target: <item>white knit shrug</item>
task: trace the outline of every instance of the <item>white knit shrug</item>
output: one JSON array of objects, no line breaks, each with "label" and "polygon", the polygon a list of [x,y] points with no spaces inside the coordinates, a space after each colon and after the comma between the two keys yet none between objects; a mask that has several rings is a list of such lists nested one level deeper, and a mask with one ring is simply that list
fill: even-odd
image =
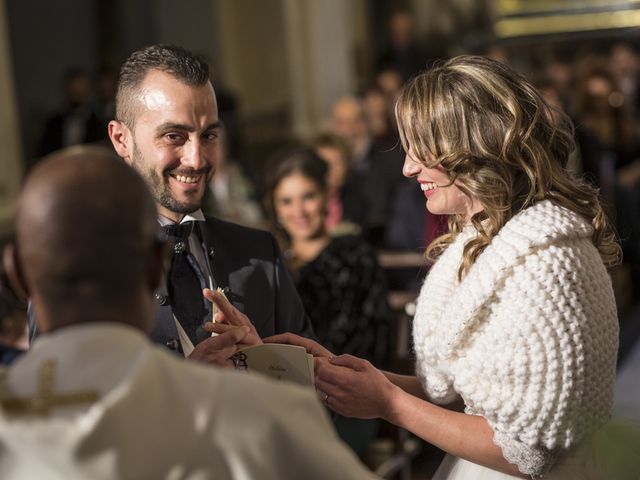
[{"label": "white knit shrug", "polygon": [[545,200],[527,209],[508,221],[478,258],[460,284],[456,279],[464,245],[477,233],[473,227],[467,227],[443,253],[433,266],[420,292],[413,333],[417,364],[416,370],[430,401],[442,404],[450,403],[459,395],[464,399],[467,413],[484,416],[494,431],[494,440],[507,460],[517,465],[522,473],[537,476],[547,471],[559,450],[570,448],[607,421],[611,411],[618,340],[618,322],[611,282],[597,250],[591,242],[592,229],[588,223],[573,212]]}]

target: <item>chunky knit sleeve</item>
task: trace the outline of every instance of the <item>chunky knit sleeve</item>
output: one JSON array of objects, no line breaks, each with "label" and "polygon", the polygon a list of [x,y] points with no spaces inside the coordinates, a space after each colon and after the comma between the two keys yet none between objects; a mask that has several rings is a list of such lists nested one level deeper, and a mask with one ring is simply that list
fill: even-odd
[{"label": "chunky knit sleeve", "polygon": [[482,415],[495,431],[494,442],[502,448],[505,459],[517,465],[524,474],[541,475],[551,466],[557,452],[573,447],[587,435],[607,421],[611,411],[618,329],[610,281],[595,249],[589,240],[573,240],[566,243],[538,249],[521,258],[516,265],[511,266],[487,302],[482,305],[457,339],[451,358],[454,389],[462,394],[469,413]]},{"label": "chunky knit sleeve", "polygon": [[446,403],[459,394],[464,401],[467,413],[484,417],[494,431],[494,443],[502,448],[503,456],[527,475],[540,475],[552,465],[556,455],[576,446],[610,419],[618,339],[618,322],[611,282],[597,250],[591,240],[592,230],[589,224],[573,212],[545,200],[518,214],[506,224],[477,259],[464,278],[458,283],[455,274],[461,261],[466,232],[462,233],[447,249],[433,267],[422,289],[414,322],[414,344],[416,352],[416,370],[428,396],[433,402]]}]

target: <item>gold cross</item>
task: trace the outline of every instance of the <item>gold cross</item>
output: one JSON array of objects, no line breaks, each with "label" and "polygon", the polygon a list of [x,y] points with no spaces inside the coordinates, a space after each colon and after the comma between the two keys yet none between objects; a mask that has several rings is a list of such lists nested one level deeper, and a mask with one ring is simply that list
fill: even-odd
[{"label": "gold cross", "polygon": [[40,368],[38,385],[36,394],[32,397],[22,397],[11,395],[8,388],[7,381],[7,370],[0,372],[0,405],[8,416],[35,415],[45,416],[50,414],[52,408],[59,407],[76,405],[95,402],[98,398],[98,393],[95,391],[85,391],[62,394],[56,394],[53,387],[57,365],[55,360],[51,359],[45,361]]}]

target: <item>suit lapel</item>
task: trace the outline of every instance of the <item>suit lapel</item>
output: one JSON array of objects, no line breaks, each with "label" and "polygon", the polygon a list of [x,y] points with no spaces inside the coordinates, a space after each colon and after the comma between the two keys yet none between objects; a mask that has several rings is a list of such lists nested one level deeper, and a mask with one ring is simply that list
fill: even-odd
[{"label": "suit lapel", "polygon": [[200,231],[206,252],[206,261],[208,262],[213,278],[214,288],[224,288],[228,286],[229,270],[228,265],[225,264],[222,247],[220,243],[219,236],[215,234],[215,219],[207,218],[206,222],[199,222]]}]

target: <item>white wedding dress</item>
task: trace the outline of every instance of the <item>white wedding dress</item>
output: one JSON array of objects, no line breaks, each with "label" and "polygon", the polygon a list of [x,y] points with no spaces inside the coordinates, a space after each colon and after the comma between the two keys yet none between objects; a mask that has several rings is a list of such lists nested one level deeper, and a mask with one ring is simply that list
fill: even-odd
[{"label": "white wedding dress", "polygon": [[[602,466],[596,467],[599,463],[594,454],[595,448],[592,444],[583,443],[580,447],[574,449],[560,456],[548,473],[541,478],[545,480],[612,480],[617,477],[603,473],[607,469]],[[451,455],[446,455],[434,476],[432,480],[511,480],[522,478],[500,472]],[[609,442],[615,442],[616,438],[609,438]]]}]

